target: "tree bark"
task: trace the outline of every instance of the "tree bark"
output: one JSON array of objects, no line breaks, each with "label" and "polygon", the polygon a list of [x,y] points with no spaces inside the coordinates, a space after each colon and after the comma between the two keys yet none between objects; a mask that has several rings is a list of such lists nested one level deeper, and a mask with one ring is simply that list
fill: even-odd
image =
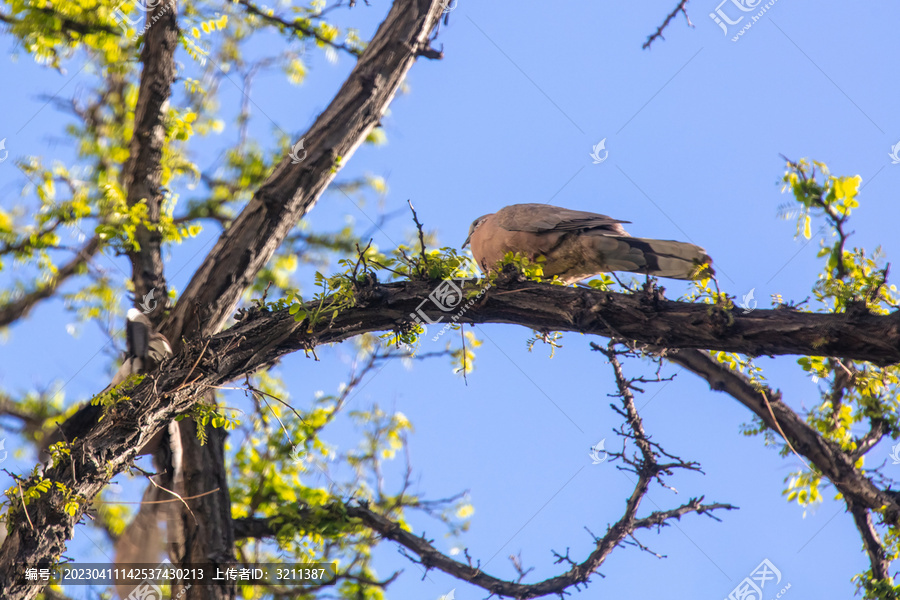
[{"label": "tree bark", "polygon": [[440,0],[396,0],[355,67],[331,103],[302,137],[306,154],[302,161],[295,165],[287,154],[230,227],[222,233],[217,243],[197,270],[162,329],[176,350],[182,336],[195,334],[208,335],[218,332],[233,312],[242,293],[252,284],[257,273],[268,262],[287,235],[313,206],[323,192],[381,119],[407,73],[418,56],[428,53],[429,36],[444,11]]},{"label": "tree bark", "polygon": [[130,146],[129,158],[123,170],[123,178],[127,196],[127,203],[130,208],[144,202],[147,208],[146,220],[150,226],[142,224],[137,227],[134,238],[139,246],[129,251],[136,304],[154,291],[155,309],[147,315],[155,323],[159,323],[166,307],[168,298],[161,251],[162,235],[156,226],[159,222],[164,195],[161,185],[162,169],[162,155],[166,140],[166,122],[172,85],[176,76],[175,53],[178,43],[177,0],[164,0],[144,16],[149,27],[146,33],[141,59],[143,66],[135,111],[134,131]]},{"label": "tree bark", "polygon": [[[207,427],[207,443],[201,446],[196,434],[196,425],[190,418],[180,421],[181,444],[185,456],[197,457],[193,460],[183,461],[183,483],[184,497],[202,496],[188,501],[190,511],[178,504],[178,530],[184,532],[182,555],[177,557],[177,564],[194,564],[203,563],[218,567],[232,566],[235,560],[234,551],[234,535],[229,491],[226,471],[218,465],[225,465],[224,446],[226,431]],[[188,592],[189,600],[234,600],[236,592],[234,582],[224,580],[215,585],[191,586]],[[175,586],[186,586],[191,581],[176,581]],[[217,493],[207,493],[218,488]]]}]

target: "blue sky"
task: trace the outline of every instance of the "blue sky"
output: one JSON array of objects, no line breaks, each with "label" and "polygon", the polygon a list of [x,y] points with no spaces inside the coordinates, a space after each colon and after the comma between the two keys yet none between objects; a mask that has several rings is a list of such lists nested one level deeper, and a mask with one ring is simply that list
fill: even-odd
[{"label": "blue sky", "polygon": [[[514,202],[545,202],[629,220],[632,235],[693,241],[713,256],[723,289],[738,297],[754,289],[761,308],[773,293],[798,302],[806,298],[818,272],[817,241],[793,240],[794,224],[777,218],[783,162],[778,155],[825,161],[836,175],[861,175],[864,187],[851,223],[852,244],[868,250],[880,244],[889,260],[900,253],[894,226],[900,169],[887,155],[900,137],[895,60],[897,3],[777,2],[735,43],[709,17],[717,2],[690,2],[691,29],[679,15],[649,51],[640,47],[676,2],[608,3],[459,2],[437,40],[446,58],[416,64],[384,123],[389,141],[384,147],[363,146],[351,160],[341,177],[374,173],[389,179],[384,211],[397,210],[411,198],[427,228],[436,230],[442,244],[459,247],[473,218]],[[620,420],[610,409],[611,368],[587,346],[593,338],[567,333],[553,360],[544,346],[527,352],[528,329],[504,325],[476,327],[483,344],[467,386],[443,360],[385,367],[352,401],[360,409],[374,402],[404,412],[416,427],[409,440],[420,491],[435,499],[469,489],[476,511],[463,543],[493,576],[514,577],[507,556],[521,551],[532,581],[559,573],[551,549],[583,559],[592,544],[584,526],[601,535],[621,514],[632,481],[612,463],[590,464],[589,447],[605,438],[610,447]],[[706,474],[678,474],[670,480],[680,493],[653,487],[640,514],[670,508],[697,496],[741,507],[719,515],[723,522],[688,515],[660,533],[644,532],[639,539],[667,558],[659,560],[632,547],[617,549],[582,597],[724,597],[766,557],[780,570],[790,598],[849,596],[852,575],[868,567],[857,533],[830,487],[823,503],[806,511],[781,497],[785,477],[800,465],[738,431],[751,417],[746,409],[676,367],[674,382],[652,386],[638,400],[647,429],[667,451],[700,463]],[[64,327],[73,319],[53,300],[10,329],[0,348],[0,383],[14,390],[64,381],[68,400],[85,399],[104,386],[110,365],[102,336],[89,327],[73,338]],[[37,96],[48,89],[68,98],[90,71],[73,59],[66,75],[39,69],[25,54],[0,62],[1,80],[22,82],[0,94],[1,134],[13,158],[34,154],[71,158],[71,142],[55,137],[65,117]],[[276,126],[299,137],[334,93],[353,63],[343,55],[335,65],[315,59],[304,87],[289,87],[278,74],[261,77],[254,87],[253,135],[265,145]],[[331,394],[346,375],[349,347],[320,352],[321,363],[290,355],[278,369],[289,385],[293,402],[304,406],[318,389]],[[403,567],[407,573],[390,589],[390,597],[435,599],[455,587],[457,599],[484,598],[484,592],[432,570],[425,579],[387,543],[378,554],[381,575]],[[803,376],[793,357],[759,360],[770,382],[796,411],[818,404],[818,386]],[[327,194],[310,215],[312,226],[328,230],[351,216],[364,230],[379,209],[373,201],[359,207],[341,194]],[[181,290],[216,235],[212,231],[171,251],[168,261],[172,283]],[[388,9],[385,1],[339,13],[339,23],[357,26],[367,37]],[[411,233],[406,217],[392,220],[374,238],[380,248],[391,248]],[[2,203],[13,203],[23,176],[8,163],[0,165]],[[443,551],[451,546],[438,523],[416,514],[415,532],[427,532]],[[195,157],[204,168],[216,162],[218,139],[200,143]],[[88,530],[70,545],[86,557],[103,557],[84,537],[99,535]],[[593,165],[590,148],[605,138],[609,158]],[[239,92],[224,85],[223,106],[239,102]],[[345,449],[358,439],[349,430],[334,442]],[[887,460],[890,445],[881,444],[869,459]],[[649,368],[630,360],[626,372],[635,376]],[[664,282],[672,296],[686,289],[680,282]],[[128,269],[122,259],[106,258],[108,268]],[[721,8],[735,19],[739,13],[730,2]],[[237,134],[232,127],[222,134],[230,143]],[[29,469],[30,455],[13,463]],[[423,350],[439,348],[426,339]]]}]

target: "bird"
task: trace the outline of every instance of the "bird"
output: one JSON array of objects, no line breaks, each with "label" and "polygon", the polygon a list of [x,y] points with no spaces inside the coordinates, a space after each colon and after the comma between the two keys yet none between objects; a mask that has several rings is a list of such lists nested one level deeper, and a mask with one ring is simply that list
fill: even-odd
[{"label": "bird", "polygon": [[622,271],[683,280],[696,279],[704,272],[712,274],[711,259],[703,248],[686,242],[631,237],[622,226],[625,221],[600,214],[543,204],[528,203],[510,205],[490,214],[479,217],[472,222],[463,248],[470,244],[473,256],[484,272],[493,271],[508,252],[520,253],[532,261],[543,256],[543,278],[551,279],[555,276],[564,283],[571,284],[605,272]]},{"label": "bird", "polygon": [[126,356],[121,366],[104,392],[120,384],[132,375],[145,373],[153,371],[162,362],[173,355],[172,348],[165,336],[153,329],[153,325],[147,316],[135,308],[127,310],[126,319]]},{"label": "bird", "polygon": [[[106,387],[98,395],[104,394],[125,381],[132,375],[149,373],[154,370],[165,360],[173,356],[171,345],[164,335],[154,330],[152,323],[147,316],[135,308],[130,308],[126,314],[126,353],[122,364]],[[58,429],[48,434],[42,442],[39,454],[42,462],[49,462],[48,448],[53,444],[65,440],[70,441],[80,432],[85,430],[99,418],[102,407],[90,403],[83,406],[70,418],[58,425]],[[138,450],[138,455],[150,454],[159,443],[164,433],[160,432]]]}]

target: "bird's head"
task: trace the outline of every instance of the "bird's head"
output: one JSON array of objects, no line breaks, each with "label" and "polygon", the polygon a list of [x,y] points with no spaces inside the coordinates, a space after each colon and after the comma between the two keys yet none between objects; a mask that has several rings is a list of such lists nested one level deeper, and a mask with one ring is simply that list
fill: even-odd
[{"label": "bird's head", "polygon": [[485,220],[493,214],[493,213],[484,215],[474,220],[470,226],[469,231],[467,237],[461,247],[461,248],[465,248],[470,242],[472,236],[478,227],[483,224]]}]

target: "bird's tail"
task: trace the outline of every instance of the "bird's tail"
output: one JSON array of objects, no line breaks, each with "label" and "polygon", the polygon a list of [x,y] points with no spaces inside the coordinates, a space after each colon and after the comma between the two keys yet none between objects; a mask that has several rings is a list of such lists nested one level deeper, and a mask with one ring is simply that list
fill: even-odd
[{"label": "bird's tail", "polygon": [[664,240],[637,238],[620,238],[635,250],[639,250],[643,255],[646,264],[632,271],[650,275],[683,280],[697,279],[714,274],[711,264],[712,260],[701,247],[688,243],[669,240]]}]

